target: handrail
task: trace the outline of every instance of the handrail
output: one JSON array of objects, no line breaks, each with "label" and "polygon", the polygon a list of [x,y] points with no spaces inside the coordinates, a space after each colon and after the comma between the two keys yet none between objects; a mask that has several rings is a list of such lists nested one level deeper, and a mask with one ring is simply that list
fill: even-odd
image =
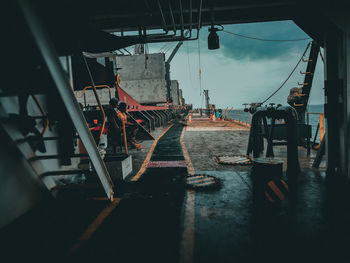
[{"label": "handrail", "polygon": [[34,101],[42,115],[45,119],[45,124],[44,128],[41,133],[41,134],[43,137],[46,132],[49,126],[49,120],[47,115],[45,111],[41,105],[39,101],[36,97],[35,95],[31,95]]},{"label": "handrail", "polygon": [[[81,91],[82,90],[78,91],[80,90],[76,91],[76,93],[75,94],[77,98],[82,98],[88,88],[89,89],[93,87],[91,86],[87,86]],[[96,88],[106,88],[110,91],[108,92],[111,92],[111,90],[110,86],[106,85],[95,85]],[[78,92],[81,92],[81,95],[78,96]]]},{"label": "handrail", "polygon": [[128,150],[127,141],[126,132],[125,121],[123,118],[122,123],[123,137],[125,149],[125,152],[128,156]]},{"label": "handrail", "polygon": [[105,87],[109,89],[110,91],[110,87],[107,85],[96,85],[91,86],[88,86],[84,87],[83,91],[83,95],[87,89],[92,89],[97,102],[100,110],[101,112],[103,122],[102,125],[99,136],[99,139],[101,139],[105,126],[106,120],[106,116],[103,108],[101,102],[97,93],[96,87]]}]

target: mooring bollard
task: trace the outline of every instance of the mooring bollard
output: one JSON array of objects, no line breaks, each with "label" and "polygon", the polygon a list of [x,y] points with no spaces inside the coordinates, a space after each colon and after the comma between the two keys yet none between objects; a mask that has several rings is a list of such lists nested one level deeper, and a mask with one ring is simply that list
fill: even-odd
[{"label": "mooring bollard", "polygon": [[283,166],[283,160],[271,158],[253,158],[252,176],[254,184],[254,198],[259,202],[265,200],[269,202],[274,204],[278,204],[286,198],[288,191],[288,185],[282,180]]}]

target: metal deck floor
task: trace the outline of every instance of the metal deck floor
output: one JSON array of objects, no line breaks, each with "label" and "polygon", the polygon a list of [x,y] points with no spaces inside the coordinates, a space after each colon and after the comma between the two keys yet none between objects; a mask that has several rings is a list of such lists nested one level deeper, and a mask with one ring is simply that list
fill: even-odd
[{"label": "metal deck floor", "polygon": [[[258,204],[254,201],[253,184],[249,167],[230,166],[217,164],[213,157],[221,151],[241,154],[248,132],[240,130],[197,132],[185,132],[183,139],[189,155],[184,157],[180,139],[183,128],[181,124],[175,124],[159,141],[153,153],[151,161],[179,162],[189,157],[192,161],[196,173],[203,173],[215,176],[222,181],[222,186],[219,190],[206,192],[187,190],[183,182],[188,172],[187,167],[148,167],[139,181],[126,183],[121,200],[104,215],[106,207],[110,207],[108,201],[87,200],[78,195],[72,196],[70,200],[54,203],[56,209],[59,205],[62,218],[52,218],[52,214],[48,213],[47,204],[34,214],[30,221],[20,224],[17,233],[9,231],[2,235],[1,241],[9,242],[1,248],[13,257],[12,263],[23,254],[13,254],[19,250],[37,261],[78,262],[270,262],[350,262],[350,255],[347,250],[350,234],[350,195],[348,182],[326,178],[325,172],[304,168],[311,161],[303,158],[302,172],[298,178],[298,186],[295,191],[279,208]],[[87,238],[80,241],[79,248],[72,253],[68,253],[79,237],[94,219],[98,220],[101,213],[103,219]],[[39,235],[42,230],[36,221],[45,223],[47,234]],[[16,249],[6,250],[11,245],[17,245]],[[12,230],[19,226],[14,224]]]}]

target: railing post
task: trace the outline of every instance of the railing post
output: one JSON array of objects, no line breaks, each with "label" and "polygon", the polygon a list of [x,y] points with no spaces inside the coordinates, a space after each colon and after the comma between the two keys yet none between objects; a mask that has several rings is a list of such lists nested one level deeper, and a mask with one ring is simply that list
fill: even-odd
[{"label": "railing post", "polygon": [[324,134],[324,113],[320,113],[319,119],[320,127],[320,144],[322,140],[323,140]]},{"label": "railing post", "polygon": [[124,119],[122,120],[123,128],[122,126],[123,130],[123,137],[125,149],[125,152],[128,156],[128,148],[127,141],[126,132],[125,121]]}]

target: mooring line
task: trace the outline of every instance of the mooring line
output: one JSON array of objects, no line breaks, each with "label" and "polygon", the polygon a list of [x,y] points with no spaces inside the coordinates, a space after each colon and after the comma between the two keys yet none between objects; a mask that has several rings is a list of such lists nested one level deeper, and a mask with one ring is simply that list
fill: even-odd
[{"label": "mooring line", "polygon": [[[77,242],[72,246],[68,253],[68,255],[72,255],[73,254],[82,247],[82,246],[92,236],[103,222],[109,215],[117,206],[121,200],[120,198],[116,198],[116,199],[100,212],[95,219],[88,227],[84,232],[79,238]],[[151,147],[141,167],[138,172],[131,180],[132,181],[137,181],[142,175],[146,169],[154,150],[159,140],[164,134],[170,130],[170,128],[175,124],[171,124],[163,133],[156,138]],[[105,199],[100,199],[103,200]]]},{"label": "mooring line", "polygon": [[[187,196],[185,205],[184,222],[184,227],[183,234],[180,246],[179,261],[181,263],[189,263],[193,262],[194,245],[194,241],[195,207],[195,192],[192,190],[187,190]],[[185,131],[185,126],[180,137],[180,142],[187,167],[188,175],[194,175],[195,171],[187,150],[183,140],[184,135]]]}]

